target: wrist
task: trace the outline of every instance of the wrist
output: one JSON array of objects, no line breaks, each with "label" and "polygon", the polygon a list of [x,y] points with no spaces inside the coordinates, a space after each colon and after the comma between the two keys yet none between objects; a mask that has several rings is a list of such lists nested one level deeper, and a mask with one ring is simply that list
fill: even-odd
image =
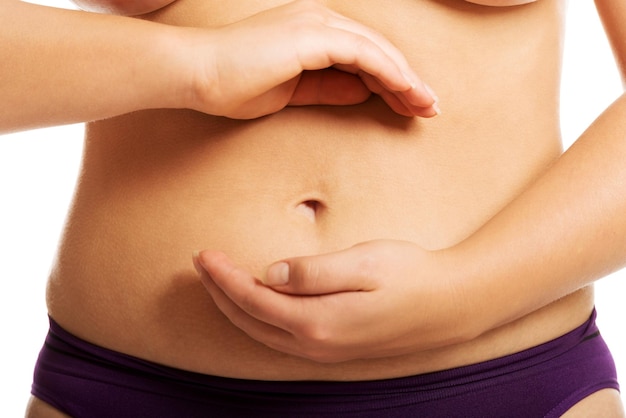
[{"label": "wrist", "polygon": [[138,94],[139,100],[138,108],[142,109],[167,108],[174,109],[195,108],[194,56],[189,45],[189,37],[188,30],[184,28],[153,23],[152,29],[147,35],[145,42],[145,55],[137,60],[136,77],[139,82],[137,86],[140,90]]},{"label": "wrist", "polygon": [[525,252],[530,246],[520,245],[519,240],[510,240],[506,234],[495,233],[488,228],[484,228],[455,246],[447,250],[455,270],[453,280],[464,295],[461,301],[461,316],[466,322],[468,337],[473,338],[514,321],[551,302],[550,292],[545,285],[541,285],[544,272],[540,269],[536,269],[527,260],[537,260],[537,255],[532,249],[530,253]]},{"label": "wrist", "polygon": [[214,93],[220,89],[216,82],[218,78],[216,72],[216,51],[214,38],[212,30],[204,28],[169,27],[172,32],[167,34],[164,44],[172,52],[173,56],[169,58],[169,74],[167,78],[169,94],[167,107],[190,109],[213,115],[219,115],[219,109],[215,106]]},{"label": "wrist", "polygon": [[460,305],[460,315],[465,322],[466,338],[473,339],[492,330],[514,321],[536,309],[534,302],[538,297],[533,293],[535,286],[532,280],[527,280],[525,271],[520,264],[521,250],[514,245],[508,246],[494,236],[484,237],[479,234],[469,238],[448,250],[455,266],[454,280],[462,294]]},{"label": "wrist", "polygon": [[489,320],[489,304],[485,302],[484,288],[487,287],[485,275],[476,274],[479,270],[476,265],[476,258],[471,257],[463,246],[456,246],[437,251],[439,265],[443,267],[442,279],[447,283],[446,301],[441,304],[451,311],[444,314],[451,315],[447,321],[450,325],[451,338],[456,343],[463,343],[474,339],[490,329]]}]

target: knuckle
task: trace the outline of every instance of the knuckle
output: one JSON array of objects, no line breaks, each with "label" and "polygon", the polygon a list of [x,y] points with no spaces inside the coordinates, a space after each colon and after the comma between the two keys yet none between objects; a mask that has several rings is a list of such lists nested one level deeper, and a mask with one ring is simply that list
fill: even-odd
[{"label": "knuckle", "polygon": [[310,360],[320,363],[336,363],[344,360],[341,354],[342,350],[338,349],[339,342],[331,328],[322,324],[311,324],[304,329],[301,341],[301,355]]},{"label": "knuckle", "polygon": [[[232,295],[234,301],[242,310],[251,315],[254,316],[258,313],[258,296],[254,289],[249,287],[250,286],[245,286],[241,291],[236,293]],[[233,279],[237,273],[233,271]]]},{"label": "knuckle", "polygon": [[242,294],[240,300],[238,304],[242,310],[244,310],[249,316],[255,317],[259,316],[263,310],[260,308],[259,303],[258,294],[252,289],[246,289]]},{"label": "knuckle", "polygon": [[305,286],[313,289],[316,289],[318,284],[320,280],[320,268],[318,263],[310,262],[305,265],[304,277],[306,277]]},{"label": "knuckle", "polygon": [[355,52],[356,56],[370,56],[379,55],[377,47],[374,44],[368,37],[361,35],[355,34],[352,38],[352,47]]},{"label": "knuckle", "polygon": [[354,266],[357,277],[366,278],[376,276],[376,274],[379,269],[382,262],[380,255],[374,252],[367,252],[357,259]]},{"label": "knuckle", "polygon": [[256,305],[251,294],[249,293],[244,293],[241,298],[239,304],[242,310],[254,316],[256,309]]},{"label": "knuckle", "polygon": [[305,340],[305,341],[313,346],[322,346],[327,344],[331,339],[331,333],[329,329],[324,325],[317,322],[313,322],[305,326],[302,331],[302,336]]}]

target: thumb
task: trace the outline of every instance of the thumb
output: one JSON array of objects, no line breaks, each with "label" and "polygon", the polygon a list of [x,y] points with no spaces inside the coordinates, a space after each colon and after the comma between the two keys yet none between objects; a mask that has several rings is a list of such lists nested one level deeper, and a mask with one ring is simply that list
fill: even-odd
[{"label": "thumb", "polygon": [[376,286],[374,271],[376,270],[371,258],[366,256],[361,248],[354,247],[349,249],[328,254],[287,259],[273,264],[269,267],[263,280],[264,284],[284,293],[307,295],[318,295],[343,292],[366,291],[373,290]]}]

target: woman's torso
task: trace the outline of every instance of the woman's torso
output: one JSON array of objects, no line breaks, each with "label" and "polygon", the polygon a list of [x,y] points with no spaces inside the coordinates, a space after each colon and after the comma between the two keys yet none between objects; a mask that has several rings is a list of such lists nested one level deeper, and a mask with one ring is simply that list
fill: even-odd
[{"label": "woman's torso", "polygon": [[[472,5],[459,0],[326,1],[326,5],[383,33],[403,51],[420,76],[437,91],[444,114],[432,120],[397,117],[376,97],[359,106],[290,108],[271,116],[252,121],[235,121],[187,111],[159,110],[140,112],[89,125],[79,186],[49,285],[48,300],[51,315],[70,332],[102,346],[172,366],[222,376],[267,379],[369,379],[415,374],[471,363],[514,352],[556,337],[583,322],[592,307],[591,291],[583,291],[563,299],[519,321],[461,345],[394,358],[323,365],[278,353],[249,338],[227,321],[210,300],[191,264],[193,250],[218,249],[259,275],[269,263],[284,257],[338,250],[366,240],[382,238],[409,240],[429,249],[445,248],[463,240],[540,175],[561,152],[558,115],[558,94],[563,2],[544,0],[522,6],[501,8]],[[282,2],[242,0],[227,2],[208,0],[180,0],[149,18],[173,24],[217,27]],[[309,203],[316,202],[317,211],[312,212]]]}]

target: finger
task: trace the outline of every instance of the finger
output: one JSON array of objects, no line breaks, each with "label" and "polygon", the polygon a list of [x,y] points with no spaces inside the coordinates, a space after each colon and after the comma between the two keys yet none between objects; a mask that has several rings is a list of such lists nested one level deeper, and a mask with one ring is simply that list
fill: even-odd
[{"label": "finger", "polygon": [[433,105],[426,107],[416,106],[410,103],[404,93],[394,93],[386,91],[382,91],[380,95],[387,104],[398,113],[402,113],[395,108],[405,109],[409,116],[417,116],[425,118],[430,118],[441,114],[437,102],[433,103]]},{"label": "finger", "polygon": [[317,34],[315,38],[311,36],[304,39],[300,45],[298,59],[303,70],[317,70],[330,67],[337,64],[341,64],[353,69],[354,74],[359,70],[369,73],[379,79],[386,88],[393,91],[408,91],[412,86],[410,82],[392,59],[380,48],[374,43],[365,37],[345,30],[330,28],[326,30]]},{"label": "finger", "polygon": [[[426,85],[412,69],[401,51],[380,33],[364,25],[335,13],[335,19],[331,20],[329,24],[333,27],[342,30],[364,37],[374,45],[379,48],[382,53],[395,64],[401,73],[404,80],[403,87],[395,88],[384,79],[380,79],[387,87],[394,91],[408,91],[410,94],[408,98],[410,102],[414,105],[422,107],[430,107],[436,100],[436,96],[432,90]],[[366,71],[375,76],[374,72]]]},{"label": "finger", "polygon": [[374,93],[380,95],[392,110],[401,115],[408,117],[418,116],[423,117],[430,117],[438,115],[438,111],[431,106],[426,108],[412,105],[406,97],[409,92],[391,92],[387,90],[376,79],[369,75],[361,72],[358,76],[331,68],[317,71],[307,71],[303,72],[288,104],[290,106],[319,105],[354,105],[364,102]]},{"label": "finger", "polygon": [[[217,306],[232,323],[252,338],[272,348],[285,353],[318,360],[327,360],[340,359],[328,344],[332,340],[331,346],[339,346],[349,333],[339,332],[337,312],[347,313],[346,306],[363,306],[362,298],[354,299],[363,293],[344,293],[321,296],[297,296],[280,293],[262,285],[250,274],[235,266],[221,253],[205,251],[194,258],[194,263],[200,274],[202,282]],[[258,287],[250,286],[253,281]]]},{"label": "finger", "polygon": [[438,115],[440,112],[436,102],[429,106],[425,107],[414,105],[411,101],[411,91],[403,92],[392,92],[384,88],[377,79],[366,73],[361,72],[359,75],[369,90],[378,95],[386,102],[389,107],[397,113],[409,117],[417,116],[424,117],[432,117]]},{"label": "finger", "polygon": [[230,321],[235,326],[241,330],[253,339],[260,342],[269,347],[280,351],[292,354],[297,354],[298,352],[296,348],[297,344],[292,334],[278,327],[271,325],[256,318],[250,315],[229,298],[215,283],[205,270],[201,275],[202,282],[216,305],[220,310]]},{"label": "finger", "polygon": [[[246,293],[246,289],[250,290],[249,282],[257,282],[255,278],[232,265],[222,253],[206,251],[194,257],[194,264],[206,289],[221,312],[236,326],[241,329],[253,338],[268,345],[284,347],[293,337],[290,333],[279,326],[275,326],[256,318],[252,313],[260,311],[262,318],[264,309],[257,309],[255,299],[250,299],[251,303],[247,303],[248,311],[238,305],[237,299],[241,305],[247,305],[241,302],[247,298],[242,296]],[[220,287],[220,283],[227,283],[226,291]],[[232,300],[229,294],[233,294],[237,297]],[[269,300],[268,306],[272,306],[273,301]],[[237,291],[232,291],[238,287],[242,288]],[[281,299],[284,295],[277,294]],[[212,277],[209,271],[213,273]]]},{"label": "finger", "polygon": [[289,102],[290,106],[315,105],[350,105],[362,103],[370,97],[371,92],[359,77],[349,73],[332,69],[327,69],[316,71],[306,71],[302,73],[298,84]]},{"label": "finger", "polygon": [[[253,275],[244,269],[234,264],[224,253],[213,251],[202,251],[196,256],[195,261],[197,268],[201,275],[201,280],[209,286],[213,284],[217,286],[224,292],[226,296],[251,315],[256,316],[259,309],[258,299],[270,298],[274,292],[261,285],[259,280]],[[260,298],[255,297],[260,294]]]},{"label": "finger", "polygon": [[370,291],[376,289],[376,282],[373,274],[376,262],[374,257],[362,253],[360,245],[346,250],[322,255],[292,258],[274,264],[269,267],[263,280],[264,284],[284,293],[303,295],[326,295],[334,293]]},{"label": "finger", "polygon": [[[298,318],[301,305],[301,298],[292,296],[277,292],[261,283],[258,279],[244,269],[233,264],[224,253],[212,251],[203,251],[196,256],[197,267],[201,275],[201,280],[211,295],[216,297],[216,304],[236,325],[240,326],[244,323],[243,316],[248,316],[267,324],[289,332],[293,328],[294,320]],[[247,331],[252,332],[248,327]]]}]

